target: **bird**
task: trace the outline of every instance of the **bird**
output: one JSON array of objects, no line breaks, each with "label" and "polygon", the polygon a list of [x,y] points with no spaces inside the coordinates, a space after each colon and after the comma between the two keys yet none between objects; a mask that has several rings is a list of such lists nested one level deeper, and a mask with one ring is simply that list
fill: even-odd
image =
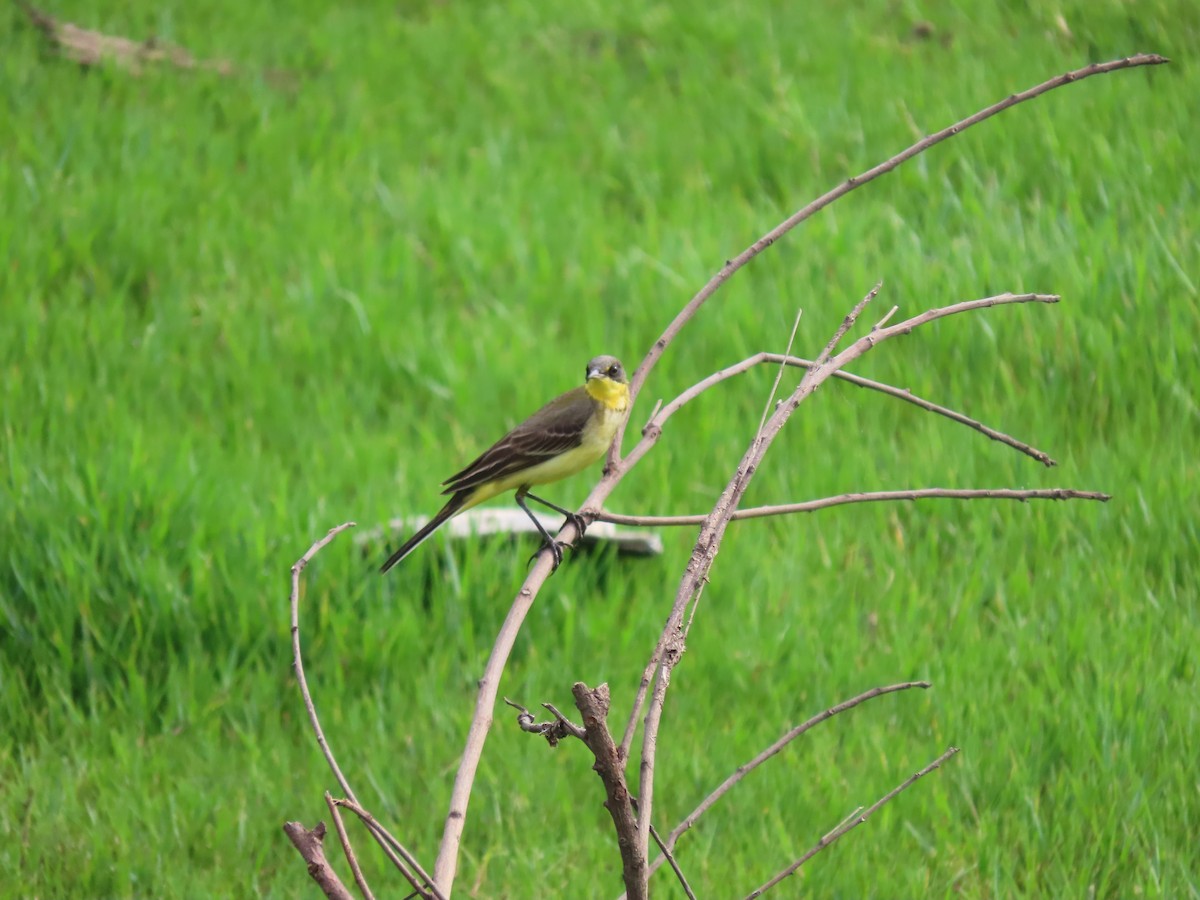
[{"label": "bird", "polygon": [[610,355],[599,355],[587,362],[585,384],[554,398],[476,458],[461,471],[442,482],[444,494],[452,495],[441,511],[387,558],[379,572],[386,573],[453,517],[504,492],[515,489],[515,501],[531,519],[553,557],[553,572],[562,561],[562,543],[555,540],[531,511],[525,499],[535,501],[567,517],[582,535],[585,524],[576,514],[530,493],[530,487],[555,482],[580,472],[604,456],[629,414],[630,398],[628,379],[620,360]]}]

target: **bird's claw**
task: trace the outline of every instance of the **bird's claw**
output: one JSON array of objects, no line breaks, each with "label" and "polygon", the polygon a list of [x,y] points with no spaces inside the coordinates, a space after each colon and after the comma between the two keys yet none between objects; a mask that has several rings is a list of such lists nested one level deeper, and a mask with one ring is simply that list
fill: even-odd
[{"label": "bird's claw", "polygon": [[563,547],[571,547],[569,543],[553,540],[543,543],[543,545],[528,559],[527,566],[533,563],[543,550],[550,550],[553,561],[551,571],[553,573],[563,561]]},{"label": "bird's claw", "polygon": [[574,527],[578,537],[582,538],[586,530],[588,524],[587,520],[584,516],[574,513],[569,513],[566,518]]}]

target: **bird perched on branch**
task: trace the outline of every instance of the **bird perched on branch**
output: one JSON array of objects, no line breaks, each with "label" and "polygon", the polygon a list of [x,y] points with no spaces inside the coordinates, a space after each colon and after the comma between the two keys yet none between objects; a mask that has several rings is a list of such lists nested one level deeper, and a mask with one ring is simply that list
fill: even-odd
[{"label": "bird perched on branch", "polygon": [[380,571],[386,573],[452,517],[506,491],[516,489],[515,502],[529,515],[553,557],[555,570],[562,560],[562,543],[555,540],[526,505],[526,497],[566,516],[582,535],[584,523],[572,512],[531,494],[530,487],[555,482],[579,472],[603,457],[629,413],[629,383],[621,363],[615,357],[603,355],[588,361],[585,383],[549,402],[455,475],[443,482],[445,494],[453,495],[443,508],[385,561]]}]

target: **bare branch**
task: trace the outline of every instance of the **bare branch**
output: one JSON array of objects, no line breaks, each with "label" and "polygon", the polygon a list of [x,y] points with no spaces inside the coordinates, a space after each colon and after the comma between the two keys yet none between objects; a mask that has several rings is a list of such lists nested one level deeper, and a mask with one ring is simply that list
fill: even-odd
[{"label": "bare branch", "polygon": [[888,321],[892,318],[899,309],[899,305],[893,305],[889,311],[872,327],[872,331],[876,331],[885,326]]},{"label": "bare branch", "polygon": [[[873,502],[910,501],[935,498],[964,500],[979,499],[1002,499],[1024,502],[1032,500],[1085,500],[1105,502],[1111,499],[1111,495],[1100,492],[1058,488],[1021,490],[1017,489],[955,489],[927,488],[907,490],[851,493],[804,502],[739,509],[730,517],[733,521],[810,512],[846,504]],[[596,520],[629,526],[662,527],[702,525],[707,516],[702,514],[674,516],[638,516],[601,512],[596,515]]]},{"label": "bare branch", "polygon": [[[933,146],[964,131],[973,126],[1012,107],[1060,87],[1097,75],[1134,67],[1166,64],[1169,60],[1157,54],[1139,54],[1126,58],[1087,66],[1052,78],[1038,85],[993,104],[958,122],[918,141],[903,151],[858,176],[849,178],[793,214],[726,263],[684,307],[653,345],[631,379],[632,398],[636,399],[646,379],[665,350],[706,301],[736,272],[802,222],[848,193],[889,172]],[[610,466],[618,460],[624,432],[623,427],[618,433],[609,457]]]},{"label": "bare branch", "polygon": [[326,803],[334,822],[344,852],[356,883],[365,900],[374,900],[374,897],[364,877],[346,831],[339,807],[334,801],[330,793],[326,791],[324,795]]},{"label": "bare branch", "polygon": [[[457,869],[457,860],[474,780],[492,723],[500,679],[522,624],[551,569],[552,560],[549,553],[540,553],[517,594],[500,630],[479,682],[475,709],[468,731],[466,742],[455,778],[434,873],[435,882],[440,890],[451,892]],[[557,537],[569,544],[577,535],[575,526],[569,519]]]},{"label": "bare branch", "polygon": [[959,748],[951,747],[926,767],[915,773],[871,806],[860,815],[852,817],[821,838],[817,844],[800,858],[748,895],[745,900],[753,900],[775,886],[798,870],[803,864],[851,830],[864,823],[878,810],[896,796],[921,778],[938,768],[953,756],[959,752]]},{"label": "bare branch", "polygon": [[568,719],[552,704],[547,702],[541,705],[554,715],[557,721],[570,735],[582,740],[585,738],[585,729],[575,724]]},{"label": "bare branch", "polygon": [[[635,372],[631,383],[632,399],[637,396],[648,375],[668,345],[713,293],[745,264],[801,222],[846,193],[891,170],[931,146],[1007,108],[1055,88],[1094,75],[1137,66],[1161,64],[1168,61],[1161,56],[1141,55],[1121,60],[1093,65],[1058,77],[983,110],[949,128],[928,137],[861,176],[849,180],[794,214],[729,262],[685,306],[647,353]],[[515,599],[480,680],[476,706],[452,792],[451,800],[435,870],[436,883],[447,892],[451,889],[457,869],[457,857],[473,782],[491,723],[498,690],[498,683],[520,626],[550,570],[549,554],[541,554]],[[604,474],[581,507],[585,515],[602,508],[603,503],[633,464],[658,440],[662,429],[650,426],[628,456],[621,458],[624,427],[620,429],[609,451]],[[560,531],[557,538],[569,542],[578,535],[574,524],[569,522]],[[830,368],[837,370],[853,357],[846,357]],[[793,393],[793,401],[799,403],[800,391]],[[637,716],[641,709],[641,699],[637,704]],[[649,835],[638,833],[641,840]]]},{"label": "bare branch", "polygon": [[183,48],[153,37],[141,42],[122,37],[110,35],[58,20],[33,6],[25,0],[16,0],[18,6],[24,10],[31,21],[63,53],[64,57],[83,66],[95,66],[108,61],[138,74],[142,71],[143,63],[168,63],[182,69],[200,69],[213,71],[223,75],[233,75],[237,70],[229,60],[198,60]]},{"label": "bare branch", "polygon": [[307,864],[309,874],[321,889],[329,900],[353,900],[352,896],[328,862],[324,854],[323,841],[326,831],[324,823],[319,821],[315,828],[310,831],[298,822],[288,822],[283,825],[283,830]]},{"label": "bare branch", "polygon": [[[686,390],[664,406],[643,430],[644,437],[622,461],[623,468],[630,468],[650,449],[660,436],[663,425],[674,413],[704,391],[719,383],[758,365],[782,363],[811,370],[818,365],[816,361],[762,352],[712,374]],[[854,384],[890,395],[956,421],[1038,460],[1048,467],[1057,464],[1047,454],[962,414],[917,397],[909,391],[838,370],[832,375]],[[967,303],[990,305],[1031,302],[1054,303],[1060,299],[1055,295],[1008,294]],[[880,335],[892,330],[876,326],[862,341],[881,340]],[[939,317],[964,311],[961,304],[941,308]],[[907,321],[909,331],[919,323],[915,318]],[[588,504],[587,509],[597,508]]]},{"label": "bare branch", "polygon": [[[855,697],[831,707],[789,730],[777,740],[747,763],[739,767],[715,790],[710,794],[670,832],[665,841],[666,846],[673,849],[679,838],[697,822],[701,816],[748,774],[784,749],[790,743],[817,725],[866,701],[888,694],[914,688],[928,689],[932,684],[925,681],[914,681],[873,688]],[[649,869],[651,874],[663,865],[664,859],[660,856]]]}]

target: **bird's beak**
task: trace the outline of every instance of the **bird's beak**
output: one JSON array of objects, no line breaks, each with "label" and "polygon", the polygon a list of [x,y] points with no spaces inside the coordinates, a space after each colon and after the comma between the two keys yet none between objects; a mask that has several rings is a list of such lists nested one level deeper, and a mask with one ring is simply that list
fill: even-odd
[{"label": "bird's beak", "polygon": [[598,367],[592,367],[587,370],[587,380],[591,380],[594,378],[599,378],[604,377],[604,370]]}]

